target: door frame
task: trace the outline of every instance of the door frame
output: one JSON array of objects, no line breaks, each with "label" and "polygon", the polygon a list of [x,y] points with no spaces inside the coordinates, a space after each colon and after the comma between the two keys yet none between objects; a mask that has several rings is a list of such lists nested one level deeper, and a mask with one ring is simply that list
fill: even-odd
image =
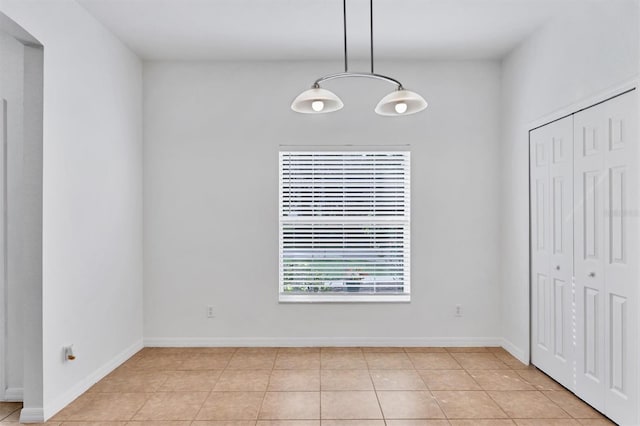
[{"label": "door frame", "polygon": [[[42,283],[43,174],[44,46],[27,31],[1,11],[0,13],[0,30],[6,35],[13,38],[24,47],[24,104],[22,146],[22,173],[23,179],[20,186],[21,200],[30,206],[21,215],[21,224],[23,228],[22,254],[23,258],[19,266],[24,302],[20,309],[25,321],[21,332],[23,345],[23,378],[21,387],[7,388],[8,341],[4,340],[0,349],[5,354],[3,362],[0,362],[0,398],[9,401],[24,401],[25,407],[21,412],[20,421],[25,422],[43,422],[42,408],[30,408],[42,406],[43,394],[43,372]],[[0,282],[0,302],[5,316],[9,303],[7,282]],[[0,315],[0,331],[6,337],[8,330],[8,319]]]},{"label": "door frame", "polygon": [[[532,227],[531,204],[531,157],[530,153],[531,141],[531,132],[536,129],[570,116],[609,100],[635,90],[639,92],[636,101],[638,105],[638,121],[640,124],[640,74],[636,77],[587,97],[583,99],[530,122],[527,124],[528,152],[528,206],[529,240],[529,268],[528,272],[529,286],[528,300],[529,312],[528,320],[529,324],[529,360],[531,361],[533,340],[532,329],[532,318],[533,314],[532,305],[532,299],[533,283],[531,279],[532,271]],[[640,296],[635,302],[637,309],[637,320],[640,325]],[[640,354],[640,327],[638,327],[638,335],[636,341],[637,349],[636,353]],[[637,404],[640,408],[640,389],[637,390],[638,398]],[[640,388],[640,369],[636,382]],[[638,164],[640,164],[640,149],[639,152]],[[640,233],[636,237],[640,239]],[[640,281],[637,285],[640,287]],[[636,260],[640,262],[640,258]]]},{"label": "door frame", "polygon": [[7,282],[7,237],[6,232],[7,228],[6,221],[6,179],[7,175],[6,171],[7,115],[7,102],[4,98],[0,98],[0,123],[1,121],[0,148],[2,151],[0,171],[3,175],[2,184],[0,187],[0,196],[2,199],[0,202],[0,225],[2,228],[2,239],[0,242],[0,305],[2,308],[2,313],[0,317],[0,401],[5,400],[7,387],[6,378],[6,367],[8,355],[7,338],[7,316],[8,312],[7,293],[8,289]]}]

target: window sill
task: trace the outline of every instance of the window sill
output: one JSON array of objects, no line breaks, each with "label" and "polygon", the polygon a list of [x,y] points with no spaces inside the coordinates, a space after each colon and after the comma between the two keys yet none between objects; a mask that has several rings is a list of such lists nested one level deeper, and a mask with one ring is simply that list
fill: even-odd
[{"label": "window sill", "polygon": [[367,295],[351,295],[335,294],[321,295],[281,294],[279,294],[279,303],[405,303],[410,302],[410,294],[391,294],[377,295],[373,294]]}]

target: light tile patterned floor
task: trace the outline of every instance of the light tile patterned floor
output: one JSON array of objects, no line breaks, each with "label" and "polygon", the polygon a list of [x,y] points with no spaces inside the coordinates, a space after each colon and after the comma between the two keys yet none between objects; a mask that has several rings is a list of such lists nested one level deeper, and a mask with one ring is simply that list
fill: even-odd
[{"label": "light tile patterned floor", "polygon": [[[366,426],[507,425],[536,426],[603,425],[612,424],[599,413],[533,367],[525,366],[501,348],[145,348],[46,423],[51,425],[96,426],[137,425],[184,426]],[[0,403],[0,425],[18,423],[19,403]]]}]

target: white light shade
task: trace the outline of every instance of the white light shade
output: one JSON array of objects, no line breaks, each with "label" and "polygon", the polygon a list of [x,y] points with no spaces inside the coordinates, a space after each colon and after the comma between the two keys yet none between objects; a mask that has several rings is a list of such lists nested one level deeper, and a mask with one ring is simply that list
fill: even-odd
[{"label": "white light shade", "polygon": [[[332,112],[341,109],[344,105],[340,98],[331,91],[321,88],[312,88],[303,92],[295,98],[291,106],[292,110],[301,113],[306,113],[315,114]],[[319,105],[323,107],[319,109]],[[314,109],[314,102],[316,103]]]},{"label": "white light shade", "polygon": [[[428,105],[424,98],[418,94],[409,90],[401,89],[402,90],[397,90],[385,96],[378,104],[375,109],[375,112],[380,115],[387,116],[397,116],[414,114],[425,109]],[[405,104],[407,108],[396,108],[396,104]]]}]

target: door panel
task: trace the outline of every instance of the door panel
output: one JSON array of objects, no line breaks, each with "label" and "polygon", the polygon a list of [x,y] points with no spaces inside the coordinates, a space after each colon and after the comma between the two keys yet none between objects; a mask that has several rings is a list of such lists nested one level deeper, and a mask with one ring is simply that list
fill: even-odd
[{"label": "door panel", "polygon": [[605,353],[606,379],[605,388],[605,412],[615,421],[621,424],[638,424],[638,391],[637,387],[638,361],[637,341],[638,331],[637,311],[638,289],[638,211],[638,168],[637,95],[634,91],[611,100],[601,105],[603,122],[607,129],[606,149],[603,154],[606,177],[604,188],[605,205],[603,222],[604,234],[604,267],[606,298],[605,315],[605,341],[607,345]]},{"label": "door panel", "polygon": [[548,214],[547,209],[547,204],[548,195],[547,191],[548,179],[547,177],[542,177],[535,180],[536,210],[536,246],[540,255],[549,255],[546,251],[547,247],[546,242],[548,232],[547,223],[547,218]]},{"label": "door panel", "polygon": [[603,217],[604,207],[604,186],[605,182],[603,141],[608,132],[603,120],[600,108],[596,106],[574,115],[574,131],[578,138],[575,145],[574,158],[574,206],[575,210],[574,223],[576,306],[576,394],[600,411],[604,411],[604,374],[605,366],[604,335],[605,327],[604,314],[605,310],[604,283],[603,241],[604,237]]},{"label": "door panel", "polygon": [[547,299],[548,277],[542,274],[537,274],[537,304],[536,302],[537,307],[536,311],[537,317],[536,321],[537,327],[536,326],[537,332],[536,331],[537,339],[537,344],[540,349],[547,351],[549,346],[548,343],[548,320],[549,316],[547,311],[548,307]]},{"label": "door panel", "polygon": [[623,214],[629,200],[627,191],[628,179],[628,171],[626,166],[610,167],[609,174],[609,199],[611,212],[608,216],[609,226],[608,255],[609,264],[627,265],[627,257],[625,251],[626,246],[625,235],[625,231],[627,219]]},{"label": "door panel", "polygon": [[562,255],[567,248],[563,237],[566,236],[568,230],[563,229],[564,227],[567,214],[566,196],[569,191],[566,181],[566,176],[558,176],[553,178],[552,210],[553,228],[552,232],[553,236],[553,255]]},{"label": "door panel", "polygon": [[584,351],[583,349],[584,365],[583,372],[586,377],[597,385],[601,383],[601,366],[600,368],[601,360],[601,334],[599,330],[600,319],[599,298],[599,290],[584,286],[584,314],[582,321],[584,324]]},{"label": "door panel", "polygon": [[565,296],[570,292],[568,289],[568,285],[564,280],[554,279],[554,299],[553,334],[555,339],[554,344],[554,355],[561,361],[566,362],[566,358],[570,355],[568,351],[570,347],[564,343],[570,339],[570,337],[565,334],[566,329],[568,328],[566,322],[567,311],[566,307],[568,303]]},{"label": "door panel", "polygon": [[583,140],[577,141],[574,160],[575,176],[575,280],[577,293],[576,314],[576,345],[577,357],[576,394],[620,424],[638,424],[637,306],[638,288],[638,174],[637,93],[633,91],[578,113],[574,117],[574,133]]},{"label": "door panel", "polygon": [[625,347],[628,342],[626,337],[627,319],[626,304],[627,306],[627,299],[623,297],[611,294],[610,297],[610,317],[611,331],[610,366],[611,370],[610,379],[610,388],[620,396],[624,398],[628,395],[629,387],[625,378],[628,373],[628,369],[625,351]]},{"label": "door panel", "polygon": [[573,262],[572,188],[573,172],[572,168],[573,134],[572,118],[568,117],[531,132],[531,184],[532,278],[534,288],[532,292],[532,330],[536,340],[532,348],[532,363],[567,387],[572,388],[573,365],[572,312],[573,291],[572,286]]},{"label": "door panel", "polygon": [[602,178],[600,169],[583,172],[582,177],[583,181],[582,201],[583,207],[582,211],[583,215],[583,241],[582,254],[583,260],[592,260],[596,262],[600,260],[599,255],[599,249],[601,238],[600,230],[601,224],[601,209],[602,187],[601,182]]}]

